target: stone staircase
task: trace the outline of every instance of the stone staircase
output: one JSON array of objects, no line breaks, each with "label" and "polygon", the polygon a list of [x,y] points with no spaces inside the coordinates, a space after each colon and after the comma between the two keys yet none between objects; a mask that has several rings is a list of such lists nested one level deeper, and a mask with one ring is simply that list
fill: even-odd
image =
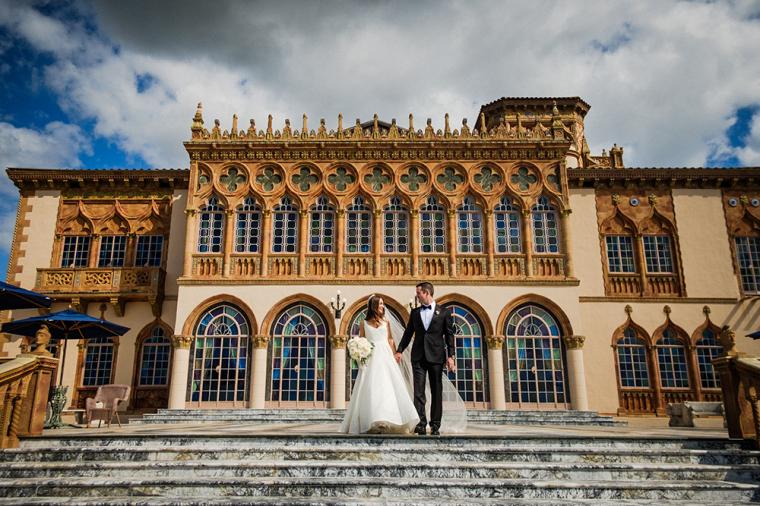
[{"label": "stone staircase", "polygon": [[87,434],[51,435],[23,440],[20,448],[0,452],[0,504],[273,504],[506,504],[741,504],[760,501],[760,452],[743,448],[742,442],[720,439],[645,437],[515,436],[443,436],[439,437],[314,435],[192,435],[175,432],[146,435],[107,435]]},{"label": "stone staircase", "polygon": [[[160,409],[154,414],[147,414],[130,420],[130,424],[157,424],[213,422],[222,423],[268,424],[277,423],[305,423],[310,424],[341,423],[345,410],[331,409]],[[468,410],[468,421],[473,424],[500,425],[562,425],[603,426],[624,425],[626,422],[616,421],[612,416],[605,416],[592,411],[514,411]]]}]

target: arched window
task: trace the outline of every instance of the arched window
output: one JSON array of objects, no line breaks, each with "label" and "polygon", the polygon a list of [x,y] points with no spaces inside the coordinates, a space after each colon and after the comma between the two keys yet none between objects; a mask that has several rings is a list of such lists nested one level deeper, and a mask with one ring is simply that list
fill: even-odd
[{"label": "arched window", "polygon": [[720,388],[720,380],[713,367],[712,360],[723,354],[723,348],[717,339],[714,330],[708,327],[703,330],[701,338],[697,341],[696,348],[701,386],[704,389],[716,389]]},{"label": "arched window", "polygon": [[559,253],[559,237],[557,221],[557,213],[547,197],[542,196],[532,208],[533,237],[534,253]]},{"label": "arched window", "polygon": [[112,338],[108,337],[97,337],[99,338],[88,339],[86,347],[83,380],[83,386],[98,386],[112,383],[112,377],[114,350],[114,344]]},{"label": "arched window", "polygon": [[239,309],[229,304],[223,303],[208,310],[199,318],[194,335],[190,392],[190,402],[228,403],[228,405],[243,405],[248,398],[250,329],[247,319]]},{"label": "arched window", "polygon": [[164,386],[168,384],[168,375],[171,352],[171,344],[163,329],[160,325],[156,325],[153,329],[149,338],[144,340],[141,348],[140,361],[139,386]]},{"label": "arched window", "polygon": [[465,306],[455,303],[445,304],[446,308],[451,308],[455,327],[455,341],[457,368],[456,373],[448,373],[449,378],[456,386],[462,398],[466,402],[476,405],[484,406],[488,401],[486,355],[484,343],[483,328],[480,322],[473,312]]},{"label": "arched window", "polygon": [[224,208],[219,203],[217,197],[211,197],[208,201],[206,205],[201,208],[200,213],[200,217],[198,243],[198,252],[203,253],[218,253],[222,252],[224,229]]},{"label": "arched window", "polygon": [[335,217],[335,209],[330,203],[327,197],[322,196],[317,199],[316,205],[312,206],[310,212],[311,216],[310,223],[310,252],[315,253],[330,253],[334,251]]},{"label": "arched window", "polygon": [[257,202],[251,197],[247,197],[241,205],[237,209],[236,236],[236,240],[235,251],[239,253],[258,253],[260,249],[262,222],[262,214],[261,209]]},{"label": "arched window", "polygon": [[676,331],[670,327],[663,330],[662,337],[657,341],[656,345],[661,384],[663,388],[689,388],[690,384],[688,370],[688,363],[686,355],[686,349],[682,342],[678,339]]},{"label": "arched window", "polygon": [[272,329],[270,401],[278,403],[324,406],[328,400],[328,363],[326,350],[327,332],[327,325],[321,314],[311,306],[299,303],[288,308],[277,317]]},{"label": "arched window", "polygon": [[384,251],[387,253],[408,253],[409,249],[408,245],[409,231],[409,211],[402,203],[399,197],[395,196],[390,199],[389,203],[384,209]]},{"label": "arched window", "polygon": [[61,260],[61,267],[68,268],[83,267],[87,267],[89,262],[90,244],[91,240],[90,236],[64,236]]},{"label": "arched window", "polygon": [[549,312],[539,306],[528,304],[514,311],[507,320],[505,327],[506,344],[505,349],[507,369],[507,399],[514,403],[527,403],[550,404],[566,407],[569,400],[566,389],[567,380],[565,376],[565,359],[562,347],[560,328],[555,319]]},{"label": "arched window", "polygon": [[430,196],[420,210],[420,247],[422,253],[446,253],[445,215],[443,206],[439,204],[435,196]]},{"label": "arched window", "polygon": [[737,236],[734,238],[740,281],[742,289],[745,294],[760,294],[760,237],[742,236]]},{"label": "arched window", "polygon": [[272,253],[295,253],[297,250],[298,232],[298,207],[292,203],[290,198],[286,196],[281,199],[280,204],[274,207],[272,229]]},{"label": "arched window", "polygon": [[608,271],[611,273],[634,273],[636,270],[635,265],[633,241],[633,237],[629,235],[605,235],[606,250],[608,265]]},{"label": "arched window", "polygon": [[652,273],[670,273],[674,272],[673,265],[673,260],[671,246],[671,239],[669,235],[645,235],[643,238],[644,254],[646,263],[647,272]]},{"label": "arched window", "polygon": [[346,220],[346,252],[351,253],[367,253],[371,252],[372,242],[372,220],[370,208],[365,202],[363,197],[357,196],[351,205],[347,207]]},{"label": "arched window", "polygon": [[520,221],[519,210],[514,207],[510,201],[509,197],[505,196],[500,199],[499,203],[494,210],[495,242],[495,253],[499,254],[514,253],[519,253],[522,251],[520,227]]},{"label": "arched window", "polygon": [[473,197],[467,196],[457,210],[458,222],[458,249],[460,253],[483,253],[483,221],[481,208],[475,202]]},{"label": "arched window", "polygon": [[620,386],[623,388],[650,388],[650,383],[647,359],[647,353],[644,341],[637,336],[633,328],[629,327],[625,329],[623,337],[618,340],[616,344],[618,361]]}]

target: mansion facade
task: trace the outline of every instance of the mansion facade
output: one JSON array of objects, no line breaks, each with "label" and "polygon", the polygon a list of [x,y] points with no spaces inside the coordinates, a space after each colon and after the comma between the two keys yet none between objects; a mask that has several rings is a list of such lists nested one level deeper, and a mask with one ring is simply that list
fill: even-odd
[{"label": "mansion facade", "polygon": [[[720,383],[710,360],[722,354],[721,333],[734,331],[739,350],[760,353],[760,346],[743,336],[760,327],[760,168],[631,168],[624,165],[622,148],[615,146],[600,155],[590,154],[583,127],[590,106],[578,98],[503,98],[482,106],[475,125],[451,126],[447,114],[442,128],[416,128],[411,114],[407,127],[374,119],[328,130],[324,119],[315,130],[304,114],[300,130],[289,123],[276,130],[271,116],[260,131],[253,120],[242,130],[235,115],[228,131],[216,120],[209,131],[199,105],[186,143],[190,169],[96,170],[7,169],[20,195],[7,281],[54,297],[53,310],[71,307],[131,328],[123,337],[92,339],[68,346],[66,358],[55,345],[73,407],[82,406],[102,383],[131,384],[130,408],[345,408],[357,370],[346,354],[346,341],[357,333],[370,294],[382,295],[389,310],[405,322],[414,304],[414,286],[423,280],[434,283],[437,303],[454,309],[458,371],[450,376],[471,409],[579,409],[626,415],[663,414],[668,402],[721,399]],[[13,356],[30,344],[17,336],[0,336],[0,356]],[[13,311],[14,319],[32,315],[35,311]]]}]

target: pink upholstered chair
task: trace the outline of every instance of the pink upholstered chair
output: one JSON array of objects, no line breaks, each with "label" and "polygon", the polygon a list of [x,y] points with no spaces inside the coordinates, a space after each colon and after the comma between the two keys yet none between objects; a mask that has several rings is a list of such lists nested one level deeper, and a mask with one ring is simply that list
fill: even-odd
[{"label": "pink upholstered chair", "polygon": [[[108,428],[110,427],[112,418],[116,416],[120,428],[121,426],[117,409],[120,402],[127,402],[130,394],[130,385],[110,384],[98,387],[95,397],[86,399],[86,416],[85,416],[88,427],[93,419],[100,421],[98,427],[101,427],[102,420],[106,420]],[[99,407],[98,403],[103,403]]]}]

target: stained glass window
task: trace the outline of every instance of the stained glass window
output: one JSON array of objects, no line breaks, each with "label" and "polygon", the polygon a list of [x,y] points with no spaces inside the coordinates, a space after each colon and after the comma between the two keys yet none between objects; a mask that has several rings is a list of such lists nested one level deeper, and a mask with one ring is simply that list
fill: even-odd
[{"label": "stained glass window", "polygon": [[211,197],[208,201],[206,205],[201,208],[200,215],[198,245],[198,252],[203,253],[220,253],[222,250],[224,230],[224,209],[219,203],[217,197]]},{"label": "stained glass window", "polygon": [[98,263],[98,267],[120,267],[124,266],[125,256],[126,252],[127,236],[102,236],[100,239],[100,249]]},{"label": "stained glass window", "polygon": [[557,220],[557,213],[554,207],[550,203],[548,197],[542,196],[532,208],[533,236],[534,252],[539,253],[559,253],[559,238]]},{"label": "stained glass window", "polygon": [[150,337],[146,338],[143,342],[141,350],[139,386],[163,386],[168,385],[168,378],[169,364],[171,352],[171,344],[163,329],[160,325],[156,325],[152,330]]},{"label": "stained glass window", "polygon": [[539,403],[564,404],[569,402],[569,396],[566,390],[565,361],[561,343],[560,329],[554,317],[547,310],[535,305],[526,305],[513,312],[508,319],[505,328],[506,344],[505,348],[507,371],[507,398],[515,403]]},{"label": "stained glass window", "polygon": [[736,252],[742,289],[745,293],[760,294],[760,237],[735,237]]},{"label": "stained glass window", "polygon": [[635,273],[635,268],[633,246],[633,238],[630,236],[605,236],[606,244],[608,267],[610,273]]},{"label": "stained glass window", "polygon": [[714,331],[710,328],[706,328],[702,333],[702,337],[697,343],[696,348],[701,386],[705,389],[715,389],[720,388],[720,382],[719,377],[712,364],[712,360],[723,354],[723,348],[716,336]]},{"label": "stained glass window", "polygon": [[457,210],[458,228],[458,248],[460,253],[483,253],[483,218],[481,208],[475,202],[473,197],[467,196]]},{"label": "stained glass window", "polygon": [[66,236],[64,240],[61,263],[61,267],[87,267],[89,260],[90,240],[90,236]]},{"label": "stained glass window", "polygon": [[160,235],[142,235],[137,237],[136,251],[135,266],[140,267],[156,267],[161,266],[164,240],[164,237]]},{"label": "stained glass window", "polygon": [[255,200],[251,197],[247,197],[237,209],[235,244],[235,251],[239,253],[258,253],[260,249],[260,245],[262,225],[262,213],[261,208]]},{"label": "stained glass window", "polygon": [[296,304],[287,309],[279,315],[272,329],[270,401],[279,402],[305,403],[309,405],[324,405],[328,399],[328,363],[326,353],[327,327],[324,319],[318,311],[306,304]]},{"label": "stained glass window", "polygon": [[676,338],[676,331],[671,328],[668,328],[663,331],[663,336],[657,341],[656,345],[661,384],[663,388],[689,388],[690,383],[689,378],[687,362],[686,347]]},{"label": "stained glass window", "polygon": [[83,386],[98,386],[112,383],[112,375],[114,350],[113,340],[109,337],[100,337],[87,340],[83,378]]},{"label": "stained glass window", "polygon": [[422,253],[446,253],[445,215],[443,206],[439,204],[435,196],[430,196],[420,211],[420,247]]},{"label": "stained glass window", "polygon": [[290,198],[286,196],[281,199],[280,204],[274,208],[272,228],[272,252],[277,253],[293,253],[297,251],[298,231],[298,207],[292,203]]},{"label": "stained glass window", "polygon": [[635,330],[630,327],[625,329],[623,337],[617,341],[617,351],[620,380],[620,385],[624,388],[647,388],[650,386],[646,348],[643,340],[637,337]]},{"label": "stained glass window", "polygon": [[662,235],[651,235],[647,236],[643,236],[644,254],[647,268],[647,272],[654,273],[669,273],[673,272],[672,258],[670,244],[670,237]]},{"label": "stained glass window", "polygon": [[520,227],[520,219],[519,210],[514,207],[510,202],[510,198],[505,196],[500,199],[499,203],[494,210],[495,242],[495,253],[519,253],[522,251]]},{"label": "stained glass window", "polygon": [[465,402],[476,403],[483,403],[488,402],[488,397],[486,357],[482,325],[473,312],[464,306],[453,303],[445,306],[451,308],[455,327],[455,344],[457,369],[456,373],[448,372],[449,379],[455,384],[460,395]]},{"label": "stained glass window", "polygon": [[322,196],[317,199],[316,205],[312,206],[310,214],[310,252],[317,253],[330,253],[334,251],[335,223],[335,209],[330,203],[327,197]]},{"label": "stained glass window", "polygon": [[346,252],[351,253],[367,253],[371,252],[372,238],[372,217],[370,208],[365,202],[363,197],[357,196],[351,205],[347,208],[346,219]]},{"label": "stained glass window", "polygon": [[389,203],[384,209],[384,248],[386,253],[408,253],[409,249],[408,243],[409,235],[409,211],[402,203],[399,197],[395,196],[390,199]]},{"label": "stained glass window", "polygon": [[205,312],[200,318],[195,329],[193,348],[191,353],[192,361],[191,379],[189,397],[192,402],[243,402],[248,400],[250,333],[248,321],[240,310],[230,304],[220,304]]}]

